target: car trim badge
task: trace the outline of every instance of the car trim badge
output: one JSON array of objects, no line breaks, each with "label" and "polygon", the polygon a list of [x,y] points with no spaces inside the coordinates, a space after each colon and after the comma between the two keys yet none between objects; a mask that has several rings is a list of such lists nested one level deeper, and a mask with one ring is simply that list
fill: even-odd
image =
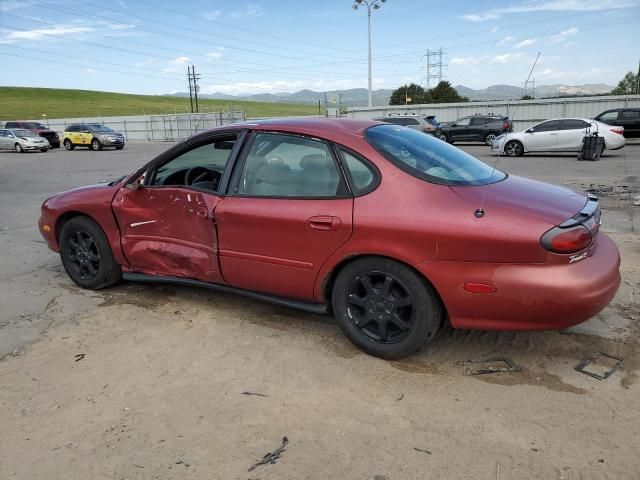
[{"label": "car trim badge", "polygon": [[571,255],[569,258],[569,264],[574,263],[584,259],[588,256],[588,252],[584,252],[580,254]]}]

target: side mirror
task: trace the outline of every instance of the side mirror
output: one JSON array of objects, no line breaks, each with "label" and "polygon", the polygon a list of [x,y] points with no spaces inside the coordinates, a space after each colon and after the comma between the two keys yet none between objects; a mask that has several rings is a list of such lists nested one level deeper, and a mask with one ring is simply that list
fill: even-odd
[{"label": "side mirror", "polygon": [[15,138],[15,136],[14,135],[10,133],[8,136],[10,138]]},{"label": "side mirror", "polygon": [[458,124],[454,123],[450,125],[452,127],[456,127],[457,125]]},{"label": "side mirror", "polygon": [[146,177],[146,173],[145,173],[140,176],[134,180],[129,183],[126,184],[125,187],[126,188],[133,191],[141,189],[144,185],[145,177]]},{"label": "side mirror", "polygon": [[528,128],[530,129],[527,129],[525,133],[534,133],[535,130],[532,128]]}]

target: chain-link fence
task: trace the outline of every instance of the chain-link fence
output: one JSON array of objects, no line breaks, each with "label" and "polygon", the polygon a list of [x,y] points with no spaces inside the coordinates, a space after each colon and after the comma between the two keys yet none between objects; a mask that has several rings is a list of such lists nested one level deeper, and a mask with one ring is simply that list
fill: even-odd
[{"label": "chain-link fence", "polygon": [[[103,125],[124,134],[127,140],[148,141],[179,141],[197,133],[212,128],[233,123],[244,122],[246,118],[244,111],[221,111],[217,112],[186,114],[148,115],[134,116],[86,118],[52,119],[45,122],[49,129],[62,133],[68,125],[80,123],[87,124],[93,123]],[[41,123],[43,120],[34,120]]]}]

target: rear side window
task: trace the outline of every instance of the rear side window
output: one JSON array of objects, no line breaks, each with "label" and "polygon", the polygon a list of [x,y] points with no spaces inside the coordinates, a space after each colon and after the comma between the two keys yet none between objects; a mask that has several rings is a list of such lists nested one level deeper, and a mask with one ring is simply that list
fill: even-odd
[{"label": "rear side window", "polygon": [[471,125],[483,125],[489,123],[490,123],[495,120],[494,119],[483,117],[473,117],[471,120]]},{"label": "rear side window", "polygon": [[491,167],[459,149],[431,136],[412,129],[404,129],[389,125],[378,125],[366,129],[365,138],[369,144],[395,165],[415,177],[434,183],[449,185],[483,185],[497,182],[506,178],[506,174]]},{"label": "rear side window", "polygon": [[407,126],[410,125],[419,125],[420,123],[419,121],[413,118],[405,118],[405,123],[403,124]]},{"label": "rear side window", "polygon": [[256,133],[249,151],[237,190],[237,194],[250,196],[319,198],[343,196],[347,194],[346,186],[327,144],[322,141],[286,134]]},{"label": "rear side window", "polygon": [[621,119],[626,120],[640,120],[640,110],[627,110],[621,112]]},{"label": "rear side window", "polygon": [[343,164],[347,171],[351,181],[351,184],[354,195],[362,195],[368,193],[376,188],[379,182],[379,174],[365,160],[353,153],[341,147],[337,147],[340,156]]}]

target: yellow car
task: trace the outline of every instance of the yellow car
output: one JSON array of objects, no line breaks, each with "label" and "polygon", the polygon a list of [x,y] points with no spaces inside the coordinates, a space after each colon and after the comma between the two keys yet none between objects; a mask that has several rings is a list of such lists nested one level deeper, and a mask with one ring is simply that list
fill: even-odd
[{"label": "yellow car", "polygon": [[62,142],[66,150],[72,150],[77,146],[85,146],[96,151],[102,150],[105,147],[114,147],[118,150],[122,149],[126,143],[124,135],[100,124],[72,124],[67,127],[63,133],[63,140]]}]

